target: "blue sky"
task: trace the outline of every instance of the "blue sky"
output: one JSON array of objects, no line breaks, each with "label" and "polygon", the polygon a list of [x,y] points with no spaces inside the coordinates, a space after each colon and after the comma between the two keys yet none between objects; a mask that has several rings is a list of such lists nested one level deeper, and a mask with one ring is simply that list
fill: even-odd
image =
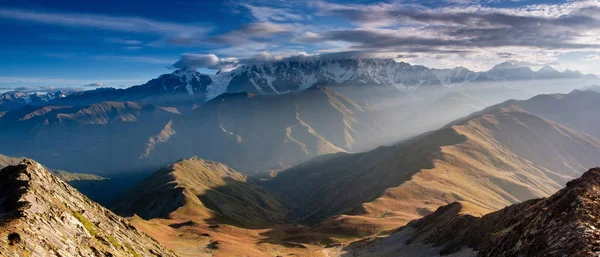
[{"label": "blue sky", "polygon": [[0,27],[3,35],[0,44],[0,91],[18,87],[61,87],[92,88],[96,86],[132,86],[172,71],[173,67],[194,67],[210,73],[217,69],[232,69],[241,64],[276,60],[291,57],[330,58],[352,57],[369,58],[388,58],[439,68],[462,66],[475,70],[485,70],[500,62],[512,60],[535,67],[550,64],[560,69],[570,68],[600,75],[600,0],[568,1],[541,0],[533,1],[516,0],[376,1],[259,1],[191,1],[183,0],[161,1],[78,1],[0,0]]}]

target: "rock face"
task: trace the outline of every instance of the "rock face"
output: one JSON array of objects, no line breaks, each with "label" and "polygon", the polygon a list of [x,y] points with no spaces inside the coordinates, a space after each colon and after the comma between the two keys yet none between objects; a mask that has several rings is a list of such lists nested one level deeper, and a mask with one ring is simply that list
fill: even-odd
[{"label": "rock face", "polygon": [[[600,214],[600,167],[590,170],[579,178],[569,182],[565,188],[548,198],[535,200],[507,208],[497,212],[483,216],[470,230],[466,231],[464,243],[478,250],[481,256],[597,256],[600,252],[600,232],[597,228],[600,224],[599,220]],[[505,217],[506,212],[512,212],[516,214]],[[497,226],[489,226],[494,223]]]},{"label": "rock face", "polygon": [[0,256],[166,256],[175,256],[175,254],[163,247],[151,238],[140,232],[122,218],[93,202],[63,181],[32,160],[25,159],[21,164],[4,168],[0,172],[0,237],[3,241],[0,245]]},{"label": "rock face", "polygon": [[412,253],[418,248],[421,253],[426,252],[430,255],[446,255],[460,253],[464,256],[598,256],[600,249],[598,242],[600,238],[599,226],[600,206],[600,168],[595,168],[588,171],[578,178],[567,183],[566,187],[547,198],[535,199],[509,206],[501,210],[478,217],[465,212],[468,207],[458,202],[443,206],[433,213],[421,219],[413,221],[390,236],[360,247],[356,244],[348,247],[349,251],[370,256],[403,256],[403,254]]}]

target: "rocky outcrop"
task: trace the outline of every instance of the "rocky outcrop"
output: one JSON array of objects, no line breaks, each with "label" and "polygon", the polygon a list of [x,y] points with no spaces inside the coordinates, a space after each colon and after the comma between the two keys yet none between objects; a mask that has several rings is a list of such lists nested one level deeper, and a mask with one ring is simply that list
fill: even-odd
[{"label": "rocky outcrop", "polygon": [[600,252],[600,192],[600,168],[595,168],[586,172],[579,178],[568,182],[566,187],[548,198],[535,199],[509,206],[501,210],[479,217],[459,212],[462,203],[454,203],[441,207],[435,212],[423,218],[412,222],[396,233],[412,231],[410,240],[403,246],[399,246],[397,252],[401,253],[410,247],[405,245],[424,243],[438,250],[440,255],[446,255],[469,249],[473,250],[473,255],[484,256],[598,256]]},{"label": "rocky outcrop", "polygon": [[4,242],[0,243],[0,256],[144,256],[175,256],[175,254],[165,248],[151,238],[140,232],[126,221],[112,212],[93,202],[33,160],[25,159],[21,164],[14,166],[8,166],[0,171],[0,237]]}]

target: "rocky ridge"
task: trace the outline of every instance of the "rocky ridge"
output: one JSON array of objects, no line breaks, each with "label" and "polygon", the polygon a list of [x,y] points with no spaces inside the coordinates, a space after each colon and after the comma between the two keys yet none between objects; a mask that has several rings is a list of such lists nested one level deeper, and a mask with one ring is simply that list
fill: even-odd
[{"label": "rocky ridge", "polygon": [[592,168],[581,176],[567,183],[566,187],[549,197],[535,199],[512,205],[500,210],[480,217],[464,211],[469,208],[464,203],[456,202],[441,207],[433,213],[421,219],[413,221],[387,238],[379,239],[362,246],[352,245],[348,248],[360,255],[377,256],[398,256],[409,252],[419,245],[428,247],[431,255],[450,255],[460,253],[464,256],[597,256],[600,252],[600,231],[598,230],[600,213],[600,168]]},{"label": "rocky ridge", "polygon": [[4,241],[0,246],[0,256],[159,256],[177,256],[151,238],[140,232],[126,221],[112,212],[93,202],[33,160],[26,159],[18,165],[6,167],[0,171],[0,236]]}]

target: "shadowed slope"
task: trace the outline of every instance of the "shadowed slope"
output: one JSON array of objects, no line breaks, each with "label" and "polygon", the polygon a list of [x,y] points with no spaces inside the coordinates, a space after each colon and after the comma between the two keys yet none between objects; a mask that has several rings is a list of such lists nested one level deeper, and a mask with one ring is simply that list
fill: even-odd
[{"label": "shadowed slope", "polygon": [[158,171],[127,193],[119,200],[115,210],[126,216],[136,214],[145,219],[188,216],[194,220],[204,220],[208,222],[229,223],[246,227],[263,227],[274,224],[287,222],[288,212],[276,197],[270,195],[266,190],[255,184],[244,175],[220,163],[207,161],[195,157],[182,160]]},{"label": "shadowed slope", "polygon": [[[150,138],[162,129],[172,116],[179,115],[176,111],[151,105],[147,105],[130,102],[104,102],[82,107],[58,106],[45,106],[41,107],[27,106],[8,113],[0,118],[0,134],[6,137],[0,143],[0,151],[6,154],[31,157],[51,167],[55,167],[72,172],[102,174],[119,171],[138,171],[143,164],[139,162],[137,157],[143,154]],[[99,164],[90,166],[88,162],[79,160],[92,161]]]},{"label": "shadowed slope", "polygon": [[286,195],[295,207],[295,211],[301,219],[310,222],[314,222],[335,214],[349,211],[361,203],[371,201],[381,195],[382,190],[399,185],[408,180],[422,168],[433,168],[432,160],[440,157],[440,146],[458,144],[466,139],[451,130],[442,130],[421,137],[403,144],[387,147],[381,147],[371,152],[355,154],[337,154],[318,157],[308,162],[294,167],[281,173],[273,180],[267,182],[267,186]]}]

